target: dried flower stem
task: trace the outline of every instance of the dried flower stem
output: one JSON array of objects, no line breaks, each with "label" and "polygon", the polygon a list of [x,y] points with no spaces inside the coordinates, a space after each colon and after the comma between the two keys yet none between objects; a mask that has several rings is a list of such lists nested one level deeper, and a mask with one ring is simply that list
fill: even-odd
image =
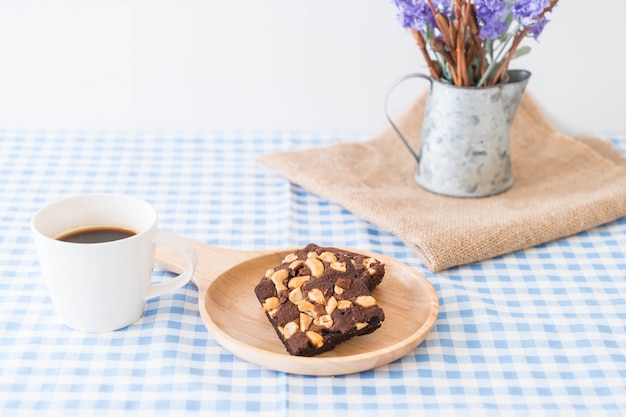
[{"label": "dried flower stem", "polygon": [[454,49],[454,44],[453,42],[455,37],[454,34],[454,28],[445,16],[439,13],[435,15],[435,21],[436,25],[442,33],[443,41],[451,48],[449,49]]},{"label": "dried flower stem", "polygon": [[451,47],[451,51],[455,57],[457,74],[459,76],[454,81],[455,85],[459,86],[464,84],[464,77],[462,65],[462,43],[460,13],[459,0],[454,0],[454,4],[453,8],[454,12],[454,19],[449,25],[454,28],[453,31],[453,44]]},{"label": "dried flower stem", "polygon": [[461,86],[465,84],[466,75],[464,61],[463,45],[464,43],[463,37],[464,37],[461,21],[460,15],[456,13],[461,11],[455,7],[455,20],[455,24],[457,28],[456,33],[456,55],[457,67],[459,76],[456,85]]},{"label": "dried flower stem", "polygon": [[475,74],[475,79],[478,79],[484,75],[485,71],[485,57],[483,52],[482,41],[479,36],[479,32],[478,21],[476,14],[476,10],[473,6],[469,8],[469,15],[468,20],[471,38],[473,43],[475,47],[476,53],[479,57],[479,63],[478,74]]},{"label": "dried flower stem", "polygon": [[[526,26],[523,30],[517,32],[514,38],[513,43],[506,56],[494,76],[491,80],[490,85],[495,85],[501,77],[507,73],[509,64],[523,39],[527,34],[530,29],[530,26]],[[555,7],[559,0],[551,0],[550,4],[538,15],[537,19],[538,23],[545,15],[547,13]]]},{"label": "dried flower stem", "polygon": [[[435,23],[443,39],[444,46],[440,46],[440,41],[431,42],[431,46],[434,46],[433,50],[441,56],[448,65],[455,85],[460,86],[471,86],[476,73],[470,68],[477,52],[482,52],[481,41],[478,35],[478,30],[473,3],[468,0],[454,0],[454,17],[451,22],[444,14],[438,12],[432,0],[427,0],[428,5],[435,18]],[[484,72],[484,59],[481,63],[480,73]]]},{"label": "dried flower stem", "polygon": [[449,51],[443,51],[439,53],[448,65],[453,81],[454,85],[460,85],[461,79],[458,51],[456,58],[452,52],[458,47],[458,40],[455,35],[459,32],[454,28],[453,22],[448,21],[447,17],[437,11],[432,1],[433,0],[428,0],[428,4],[435,19],[435,23],[440,32]]},{"label": "dried flower stem", "polygon": [[[469,15],[469,10],[472,5],[471,1],[466,1],[465,5],[464,3],[465,8],[460,8],[461,16],[456,18],[460,20],[460,24],[459,39],[458,44],[461,54],[461,60],[460,64],[463,70],[462,71],[463,75],[462,80],[464,86],[470,86],[468,62],[472,62],[467,60],[467,54],[469,51],[469,44],[467,41],[467,34],[469,27],[468,17]],[[463,6],[462,2],[460,6]]]},{"label": "dried flower stem", "polygon": [[457,69],[457,64],[453,56],[448,51],[444,51],[441,55],[448,65],[451,74],[455,85],[459,85],[459,75]]},{"label": "dried flower stem", "polygon": [[428,4],[435,18],[435,23],[442,35],[445,45],[448,50],[441,50],[437,51],[443,58],[448,65],[453,81],[454,85],[463,85],[467,78],[467,74],[463,73],[464,67],[464,53],[461,47],[464,43],[461,31],[459,27],[461,20],[457,17],[454,22],[450,22],[446,16],[438,12],[435,7],[432,0],[428,0]]},{"label": "dried flower stem", "polygon": [[430,71],[431,75],[435,80],[440,81],[441,79],[439,72],[431,60],[427,50],[425,41],[422,35],[419,31],[412,29],[411,33],[416,41],[420,50],[422,53],[426,61]]},{"label": "dried flower stem", "polygon": [[[497,51],[494,51],[493,42],[492,40],[489,48],[490,48],[491,61],[489,65],[485,70],[482,76],[477,85],[480,88],[483,84],[487,85],[491,85],[490,76],[496,68],[499,68],[499,63],[502,63],[501,59],[502,55],[506,53],[506,44],[513,38],[513,34],[509,34],[505,39],[501,41]],[[519,29],[519,24],[518,27],[514,32],[517,32]]]}]

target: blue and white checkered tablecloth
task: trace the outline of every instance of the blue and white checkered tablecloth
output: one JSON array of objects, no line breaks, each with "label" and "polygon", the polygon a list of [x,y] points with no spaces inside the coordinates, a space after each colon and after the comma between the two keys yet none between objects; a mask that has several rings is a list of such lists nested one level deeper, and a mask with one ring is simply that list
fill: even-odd
[{"label": "blue and white checkered tablecloth", "polygon": [[[335,139],[317,136],[198,134],[118,134],[83,132],[0,132],[0,416],[62,415],[207,415],[248,414],[269,416],[326,415],[353,416],[619,416],[626,412],[626,218],[564,239],[480,263],[455,268],[436,274],[429,272],[398,238],[289,182],[255,162],[258,154],[326,145]],[[161,227],[211,245],[239,249],[274,249],[313,242],[362,248],[394,257],[417,269],[430,280],[440,296],[441,311],[433,330],[414,352],[388,365],[367,372],[335,377],[307,377],[269,371],[241,360],[222,348],[206,329],[197,311],[198,290],[191,284],[148,303],[144,317],[123,331],[86,335],[59,324],[40,274],[28,225],[34,212],[46,203],[68,195],[95,192],[127,193],[143,198],[158,208]],[[623,152],[626,148],[626,137],[612,139]],[[156,270],[155,280],[164,279],[169,273]]]}]

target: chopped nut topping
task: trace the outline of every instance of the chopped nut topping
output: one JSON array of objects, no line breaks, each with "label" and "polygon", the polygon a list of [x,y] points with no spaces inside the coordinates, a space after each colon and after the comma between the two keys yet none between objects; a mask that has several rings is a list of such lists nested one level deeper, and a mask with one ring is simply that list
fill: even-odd
[{"label": "chopped nut topping", "polygon": [[334,287],[334,293],[338,295],[342,295],[344,291],[344,289],[343,288],[336,285]]},{"label": "chopped nut topping", "polygon": [[344,309],[350,308],[352,306],[352,302],[349,300],[339,300],[337,304],[337,309],[343,310]]},{"label": "chopped nut topping", "polygon": [[287,339],[288,339],[299,330],[299,325],[294,321],[293,321],[286,324],[283,329],[283,336]]},{"label": "chopped nut topping", "polygon": [[355,302],[359,305],[363,307],[370,307],[376,305],[376,301],[374,297],[370,296],[360,296],[356,298]]},{"label": "chopped nut topping", "polygon": [[310,326],[313,321],[313,318],[308,315],[304,313],[301,313],[299,318],[300,322],[300,331],[305,332]]},{"label": "chopped nut topping", "polygon": [[317,278],[318,278],[322,275],[324,270],[324,266],[322,262],[319,260],[315,258],[308,258],[305,262],[306,266],[308,266],[311,272],[311,275]]},{"label": "chopped nut topping", "polygon": [[317,288],[314,288],[309,291],[307,297],[308,295],[309,300],[319,304],[326,304],[326,301],[324,296],[321,290]]},{"label": "chopped nut topping", "polygon": [[323,337],[319,334],[315,332],[311,331],[306,331],[306,335],[311,343],[314,347],[319,348],[323,346],[324,342]]},{"label": "chopped nut topping", "polygon": [[313,320],[313,323],[318,326],[321,326],[327,328],[331,328],[333,324],[333,320],[329,314],[321,316]]},{"label": "chopped nut topping", "polygon": [[330,263],[336,262],[337,260],[336,256],[331,252],[327,251],[326,251],[321,254],[320,254],[318,258]]},{"label": "chopped nut topping", "polygon": [[295,253],[291,253],[291,254],[286,255],[284,259],[283,259],[281,263],[290,263],[298,259],[297,255]]},{"label": "chopped nut topping", "polygon": [[300,301],[303,300],[303,295],[300,287],[298,287],[290,291],[290,292],[288,296],[289,301],[295,304],[296,304]]},{"label": "chopped nut topping", "polygon": [[377,264],[378,262],[375,258],[369,257],[364,259],[363,260],[363,264],[366,268],[370,268],[373,264]]},{"label": "chopped nut topping", "polygon": [[270,279],[274,282],[277,291],[285,290],[288,288],[284,285],[284,281],[287,277],[288,279],[288,274],[287,270],[282,269],[273,273]]},{"label": "chopped nut topping", "polygon": [[315,309],[314,305],[310,302],[306,300],[302,300],[296,303],[299,311],[304,313],[309,312],[313,312]]},{"label": "chopped nut topping", "polygon": [[335,261],[330,264],[330,267],[337,271],[342,272],[346,272],[346,266],[345,262],[339,262]]},{"label": "chopped nut topping", "polygon": [[357,322],[356,325],[356,330],[358,331],[363,329],[363,328],[367,327],[368,323],[362,322]]},{"label": "chopped nut topping", "polygon": [[326,305],[325,310],[327,314],[332,314],[332,313],[337,307],[338,302],[334,296],[331,296],[328,300]]},{"label": "chopped nut topping", "polygon": [[292,270],[292,271],[294,270],[301,265],[302,265],[305,263],[301,260],[295,260],[289,264],[288,269]]},{"label": "chopped nut topping", "polygon": [[299,276],[295,277],[290,280],[289,279],[288,286],[290,288],[296,288],[300,287],[310,279],[310,275],[302,275],[304,276]]},{"label": "chopped nut topping", "polygon": [[276,309],[279,305],[280,301],[278,297],[269,297],[264,301],[263,306],[264,311],[268,311]]}]

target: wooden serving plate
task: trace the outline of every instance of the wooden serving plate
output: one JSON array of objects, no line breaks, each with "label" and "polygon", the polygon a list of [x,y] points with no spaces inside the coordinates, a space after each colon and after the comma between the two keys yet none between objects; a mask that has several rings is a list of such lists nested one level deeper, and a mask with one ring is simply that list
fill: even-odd
[{"label": "wooden serving plate", "polygon": [[[422,342],[433,326],[439,311],[438,297],[432,285],[418,272],[397,260],[375,253],[347,248],[343,249],[372,256],[385,263],[386,273],[382,283],[372,293],[385,313],[385,320],[380,328],[373,333],[353,338],[330,351],[315,357],[301,357],[289,355],[266,317],[254,293],[254,288],[267,269],[279,265],[285,255],[296,249],[289,249],[265,252],[239,251],[215,247],[192,241],[198,252],[198,261],[192,281],[199,289],[199,312],[207,328],[222,346],[238,357],[268,369],[296,374],[325,376],[348,374],[372,369],[389,363],[410,353]],[[156,252],[156,265],[165,270],[178,273],[186,268],[186,261],[174,251],[158,246]]]}]

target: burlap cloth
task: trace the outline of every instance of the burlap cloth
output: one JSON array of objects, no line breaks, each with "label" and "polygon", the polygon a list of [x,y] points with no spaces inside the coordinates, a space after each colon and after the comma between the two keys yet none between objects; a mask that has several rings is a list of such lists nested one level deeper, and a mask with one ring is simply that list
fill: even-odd
[{"label": "burlap cloth", "polygon": [[[514,186],[504,193],[486,198],[452,198],[433,194],[419,187],[414,180],[416,163],[392,129],[388,128],[370,140],[332,145],[328,147],[261,155],[259,161],[278,171],[289,180],[322,197],[341,205],[355,214],[393,233],[414,249],[429,270],[437,272],[454,266],[487,259],[557,239],[618,219],[626,214],[626,159],[612,150],[611,144],[600,139],[568,137],[556,131],[544,118],[531,98],[525,94],[511,129],[511,151]],[[419,139],[425,100],[423,96],[397,122],[398,126],[412,142],[414,149],[419,150]]]}]

